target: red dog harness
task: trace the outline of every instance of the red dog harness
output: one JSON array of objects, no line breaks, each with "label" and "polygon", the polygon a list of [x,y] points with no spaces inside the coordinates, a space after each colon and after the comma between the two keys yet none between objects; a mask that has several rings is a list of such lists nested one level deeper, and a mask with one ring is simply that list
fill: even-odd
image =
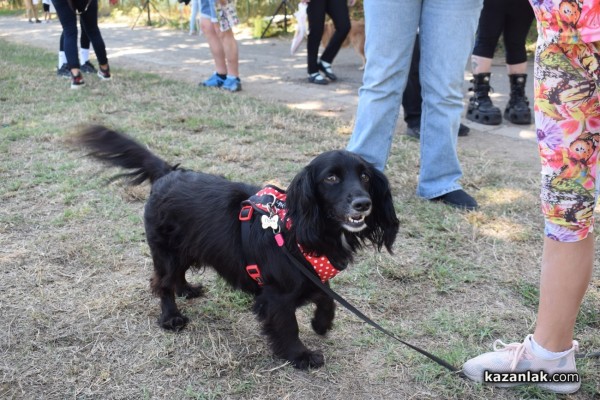
[{"label": "red dog harness", "polygon": [[[284,191],[277,187],[272,185],[268,185],[262,189],[243,203],[239,216],[239,220],[244,224],[252,221],[255,209],[261,216],[261,225],[263,229],[271,228],[275,236],[275,239],[280,247],[284,244],[280,229],[283,225],[288,231],[291,227],[292,221],[286,217],[287,209],[285,204],[287,195]],[[314,270],[323,283],[332,278],[340,272],[333,266],[326,256],[311,254],[305,251],[299,243],[298,245],[299,249],[303,256],[312,266]],[[247,273],[260,285],[264,285],[258,264],[249,264],[246,268]],[[242,231],[243,241],[247,241],[249,234]]]}]

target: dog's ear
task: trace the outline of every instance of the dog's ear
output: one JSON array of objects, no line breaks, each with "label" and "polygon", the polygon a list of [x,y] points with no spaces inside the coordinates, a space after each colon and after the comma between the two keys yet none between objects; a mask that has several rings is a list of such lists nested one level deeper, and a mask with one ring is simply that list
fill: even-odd
[{"label": "dog's ear", "polygon": [[297,242],[307,249],[313,249],[318,248],[324,227],[323,222],[325,218],[317,197],[317,186],[313,174],[312,168],[308,165],[298,174],[294,177],[287,190],[286,204],[288,211],[287,216],[291,219]]},{"label": "dog's ear", "polygon": [[374,167],[370,168],[371,179],[369,192],[373,205],[373,210],[367,219],[368,228],[361,232],[362,236],[369,240],[376,245],[379,251],[383,245],[391,255],[392,247],[399,229],[399,221],[396,215],[389,183],[385,175]]}]

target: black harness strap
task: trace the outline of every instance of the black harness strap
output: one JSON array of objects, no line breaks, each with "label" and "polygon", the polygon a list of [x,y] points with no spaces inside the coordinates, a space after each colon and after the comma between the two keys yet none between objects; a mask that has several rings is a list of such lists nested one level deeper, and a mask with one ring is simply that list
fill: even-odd
[{"label": "black harness strap", "polygon": [[264,283],[259,268],[255,261],[250,258],[249,254],[251,254],[250,249],[251,244],[250,241],[250,229],[253,218],[254,210],[253,206],[246,204],[241,208],[238,219],[241,221],[241,235],[243,252],[246,259],[246,271],[252,279],[254,279],[261,287]]}]

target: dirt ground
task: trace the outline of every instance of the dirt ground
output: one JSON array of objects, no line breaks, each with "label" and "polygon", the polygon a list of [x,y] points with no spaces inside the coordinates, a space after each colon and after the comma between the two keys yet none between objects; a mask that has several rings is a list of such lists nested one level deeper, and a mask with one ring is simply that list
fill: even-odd
[{"label": "dirt ground", "polygon": [[[358,100],[358,90],[362,81],[361,60],[352,48],[343,48],[335,61],[335,71],[341,79],[333,84],[322,86],[306,83],[306,53],[304,44],[294,56],[290,54],[291,38],[253,39],[247,32],[241,31],[237,34],[240,57],[240,73],[243,84],[243,91],[234,95],[251,96],[269,102],[287,105],[292,108],[305,110],[352,122]],[[187,31],[145,27],[141,21],[133,28],[124,24],[101,24],[109,58],[118,82],[118,68],[126,68],[155,73],[163,76],[196,84],[212,73],[214,69],[208,46],[203,36],[188,36]],[[534,168],[539,168],[533,125],[519,126],[506,123],[491,127],[463,120],[471,129],[470,137],[460,139],[460,146],[478,151],[485,149],[496,152],[506,152],[507,157],[527,164]],[[26,19],[21,17],[0,18],[0,38],[10,41],[39,47],[50,51],[57,50],[61,29],[57,19],[48,24],[28,24]],[[509,86],[502,60],[497,60],[493,66],[493,98],[497,106],[503,108],[508,100]],[[469,96],[470,74],[465,70],[464,92],[466,105]],[[401,119],[397,128],[399,135],[404,132],[405,127]],[[532,82],[529,78],[527,90],[531,99],[532,93]],[[49,65],[48,69],[55,69],[56,65]]]}]

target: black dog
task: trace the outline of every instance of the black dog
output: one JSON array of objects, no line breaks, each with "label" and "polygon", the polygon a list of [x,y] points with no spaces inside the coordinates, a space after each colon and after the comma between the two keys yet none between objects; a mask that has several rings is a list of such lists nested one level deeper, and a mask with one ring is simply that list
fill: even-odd
[{"label": "black dog", "polygon": [[[130,178],[130,184],[139,184],[149,179],[153,186],[144,213],[146,235],[154,263],[154,274],[151,281],[152,290],[162,300],[159,322],[163,328],[176,331],[184,327],[189,319],[180,313],[175,302],[175,295],[190,298],[202,296],[202,286],[192,286],[186,281],[185,274],[189,267],[211,266],[232,286],[255,295],[254,309],[275,354],[289,361],[297,368],[318,367],[324,364],[323,353],[310,350],[300,341],[295,309],[311,301],[317,305],[311,325],[316,333],[323,335],[332,327],[335,306],[333,301],[291,264],[290,260],[278,245],[277,240],[283,240],[289,252],[311,270],[315,271],[306,257],[324,255],[337,270],[343,270],[363,244],[370,243],[380,250],[384,245],[390,253],[399,227],[386,177],[357,155],[346,151],[330,151],[319,155],[294,178],[279,204],[284,209],[282,214],[275,214],[271,208],[276,201],[266,206],[250,203],[255,216],[240,213],[243,204],[250,198],[275,198],[270,195],[256,196],[261,187],[226,180],[222,177],[185,170],[168,164],[129,137],[103,127],[92,126],[78,134],[78,142],[88,148],[94,157],[133,171],[117,176]],[[243,224],[247,224],[247,237],[243,239]],[[248,266],[250,259],[256,268]]]}]

